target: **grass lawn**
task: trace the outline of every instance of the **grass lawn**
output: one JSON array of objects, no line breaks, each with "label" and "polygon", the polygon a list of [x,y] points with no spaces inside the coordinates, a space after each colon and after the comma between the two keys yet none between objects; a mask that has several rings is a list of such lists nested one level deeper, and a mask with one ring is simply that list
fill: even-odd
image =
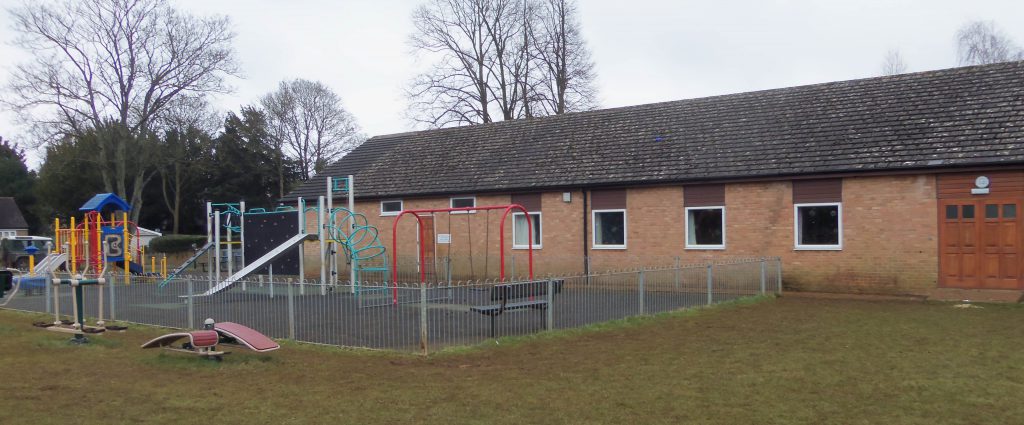
[{"label": "grass lawn", "polygon": [[91,338],[95,343],[86,347],[69,346],[66,335],[32,328],[33,315],[0,311],[0,424],[93,423],[597,423],[824,423],[847,424],[1022,423],[1024,414],[1024,307],[988,306],[978,309],[957,309],[945,304],[819,300],[783,298],[609,326],[597,331],[571,332],[505,341],[479,349],[439,354],[428,358],[353,351],[289,343],[267,357],[237,351],[220,363],[136,347],[162,330],[135,326],[126,333]]}]

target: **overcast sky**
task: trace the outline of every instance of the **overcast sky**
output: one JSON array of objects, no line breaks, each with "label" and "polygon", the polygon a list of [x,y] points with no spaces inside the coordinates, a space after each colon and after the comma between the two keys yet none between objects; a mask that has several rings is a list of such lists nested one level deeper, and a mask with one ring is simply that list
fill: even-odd
[{"label": "overcast sky", "polygon": [[[955,66],[954,34],[968,20],[992,20],[1019,44],[1024,43],[1024,1],[944,0],[916,1],[878,0],[832,1],[783,1],[578,0],[584,34],[595,60],[602,108],[876,76],[888,49],[899,49],[912,72]],[[406,131],[413,125],[404,118],[403,86],[427,64],[417,62],[406,43],[411,28],[410,15],[418,0],[171,0],[181,8],[195,14],[223,14],[231,16],[237,36],[235,43],[245,78],[231,80],[236,93],[218,97],[214,103],[224,110],[237,110],[272,89],[283,79],[301,78],[321,80],[334,89],[368,136]],[[0,0],[0,85],[7,85],[11,63],[27,56],[9,44],[13,37],[6,9],[18,0]],[[23,130],[9,112],[0,112],[0,136],[18,141]]]}]

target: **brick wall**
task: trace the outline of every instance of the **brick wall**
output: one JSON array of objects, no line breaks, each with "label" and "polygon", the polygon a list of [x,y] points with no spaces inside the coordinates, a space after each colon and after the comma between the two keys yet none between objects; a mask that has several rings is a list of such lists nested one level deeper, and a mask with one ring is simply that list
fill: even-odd
[{"label": "brick wall", "polygon": [[[724,250],[685,250],[683,186],[634,188],[627,191],[627,250],[591,250],[593,218],[587,210],[586,240],[593,270],[671,265],[677,256],[683,264],[730,257],[777,256],[783,259],[785,285],[792,289],[844,292],[921,294],[935,287],[938,273],[936,207],[936,186],[934,176],[855,177],[843,179],[843,250],[834,251],[802,251],[794,249],[794,216],[790,181],[726,184],[726,239]],[[452,275],[457,279],[498,277],[498,229],[501,212],[478,212],[474,214],[438,214],[435,218],[436,233],[451,233],[452,244],[437,244],[437,257],[452,256]],[[574,191],[570,203],[562,202],[562,191],[542,194],[543,247],[535,252],[535,275],[583,272],[583,192]],[[415,277],[416,234],[414,218],[406,216],[399,227],[400,271]],[[379,237],[391,253],[391,230],[395,217],[380,217],[379,201],[359,201],[356,208],[380,233]],[[506,274],[526,275],[526,250],[505,249],[509,259]],[[447,208],[448,198],[404,199],[404,209]],[[307,243],[307,277],[315,278],[319,275],[318,243]],[[510,195],[479,195],[477,206],[508,204]],[[511,218],[506,225],[506,247],[511,248]],[[309,232],[315,232],[315,217],[309,214]]]}]

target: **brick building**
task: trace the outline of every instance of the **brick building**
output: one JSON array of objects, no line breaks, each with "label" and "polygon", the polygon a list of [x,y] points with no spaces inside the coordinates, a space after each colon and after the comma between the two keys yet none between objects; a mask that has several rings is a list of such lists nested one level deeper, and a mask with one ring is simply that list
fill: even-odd
[{"label": "brick building", "polygon": [[[322,174],[334,176],[355,175],[357,208],[378,230],[389,248],[394,217],[401,210],[518,203],[528,208],[535,225],[537,267],[541,273],[575,273],[587,268],[619,268],[665,264],[677,257],[684,263],[731,257],[781,256],[786,288],[844,292],[923,294],[937,288],[1024,289],[1020,208],[1024,199],[1024,62],[1013,62],[617,108],[557,116],[373,137]],[[473,265],[460,261],[464,273],[494,277],[499,216],[479,211],[474,214],[441,214],[428,221],[427,237],[436,255],[463,259],[476,254]],[[506,224],[507,243],[522,268],[526,233],[525,219],[519,214]],[[416,248],[415,220],[404,220],[399,227],[401,253],[412,255]],[[294,190],[286,200],[323,196],[326,185],[322,176]]]}]

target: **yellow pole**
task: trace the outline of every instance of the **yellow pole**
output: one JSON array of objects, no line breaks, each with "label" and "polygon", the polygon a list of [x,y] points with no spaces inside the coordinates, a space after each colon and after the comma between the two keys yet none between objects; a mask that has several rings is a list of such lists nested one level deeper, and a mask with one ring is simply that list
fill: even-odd
[{"label": "yellow pole", "polygon": [[167,259],[166,254],[164,254],[161,260],[161,276],[165,278],[166,278],[167,274],[167,269],[166,271],[167,265]]},{"label": "yellow pole", "polygon": [[54,235],[55,233],[54,245],[51,249],[56,249],[56,252],[60,252],[60,222],[59,218],[54,218]]},{"label": "yellow pole", "polygon": [[129,273],[131,258],[131,254],[128,225],[127,213],[123,213],[123,232],[124,240],[123,238],[124,248],[124,274],[126,285],[130,285],[130,271]]},{"label": "yellow pole", "polygon": [[102,242],[102,216],[99,212],[96,215],[96,224],[95,228],[96,236],[96,251],[97,264],[99,264],[99,270],[103,270],[104,265],[103,262],[104,255],[103,251]]},{"label": "yellow pole", "polygon": [[151,254],[150,271],[152,273],[156,271],[156,267],[155,256],[152,256]]},{"label": "yellow pole", "polygon": [[35,268],[35,264],[34,255],[30,255],[29,258],[29,271],[31,275],[35,275],[34,268]]},{"label": "yellow pole", "polygon": [[75,217],[71,217],[69,232],[70,234],[70,247],[71,267],[73,275],[77,273],[77,254],[76,250],[77,246],[77,239],[75,230],[76,226]]}]

